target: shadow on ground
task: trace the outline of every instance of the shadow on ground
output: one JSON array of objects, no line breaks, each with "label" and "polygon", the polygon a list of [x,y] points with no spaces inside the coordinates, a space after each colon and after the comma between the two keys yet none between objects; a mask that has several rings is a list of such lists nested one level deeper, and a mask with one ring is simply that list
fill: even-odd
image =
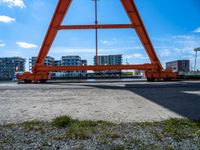
[{"label": "shadow on ground", "polygon": [[187,119],[200,120],[200,83],[191,83],[177,82],[179,83],[170,84],[166,83],[146,84],[140,84],[134,83],[136,84],[125,84],[125,87],[114,86],[110,85],[84,85],[87,86],[91,86],[97,88],[117,90],[128,90],[145,98],[166,108],[180,115],[189,118]]}]

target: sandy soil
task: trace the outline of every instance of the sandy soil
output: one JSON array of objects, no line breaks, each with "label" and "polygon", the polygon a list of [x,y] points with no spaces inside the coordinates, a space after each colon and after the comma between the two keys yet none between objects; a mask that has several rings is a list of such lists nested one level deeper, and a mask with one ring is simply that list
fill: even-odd
[{"label": "sandy soil", "polygon": [[28,121],[36,119],[39,120],[50,120],[56,116],[65,115],[69,115],[74,118],[81,119],[104,120],[116,122],[151,121],[158,121],[174,117],[186,117],[192,119],[200,119],[200,82],[196,81],[192,81],[188,82],[173,82],[169,83],[163,82],[158,83],[136,82],[125,82],[103,83],[60,83],[38,84],[34,84],[30,85],[26,84],[0,84],[0,124]]}]

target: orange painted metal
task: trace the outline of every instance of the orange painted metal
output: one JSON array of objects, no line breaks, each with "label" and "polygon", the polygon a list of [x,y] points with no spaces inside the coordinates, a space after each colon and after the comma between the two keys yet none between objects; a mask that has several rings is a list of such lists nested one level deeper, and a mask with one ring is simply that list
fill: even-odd
[{"label": "orange painted metal", "polygon": [[22,80],[27,83],[31,83],[33,82],[31,81],[36,82],[38,81],[43,82],[47,80],[51,79],[51,78],[48,72],[40,72],[34,73],[27,72],[23,73],[23,75],[18,75],[16,76],[21,82]]},{"label": "orange painted metal", "polygon": [[106,65],[90,66],[41,66],[37,68],[39,72],[40,71],[44,71],[48,72],[57,71],[80,71],[91,70],[95,71],[108,70],[131,70],[135,69],[142,70],[149,70],[156,69],[156,66],[151,64],[143,64],[141,65]]},{"label": "orange painted metal", "polygon": [[[43,81],[49,79],[48,72],[57,71],[89,70],[97,71],[100,70],[130,70],[134,69],[139,70],[145,70],[146,77],[150,80],[157,79],[161,79],[176,78],[176,73],[169,71],[163,70],[162,66],[159,59],[157,55],[143,23],[136,6],[133,0],[120,0],[132,24],[106,24],[98,25],[100,24],[90,25],[62,25],[62,22],[71,4],[72,0],[59,0],[51,22],[48,29],[47,33],[45,37],[36,61],[36,65],[33,68],[33,73],[24,73],[23,75],[19,75],[16,77],[20,80],[31,81]],[[134,65],[130,65],[108,66],[103,66],[99,65],[95,66],[44,66],[44,61],[55,38],[59,30],[65,30],[88,29],[112,29],[115,28],[134,28],[149,57],[152,64]]]},{"label": "orange painted metal", "polygon": [[160,79],[167,80],[176,79],[177,77],[177,73],[173,72],[169,70],[160,71],[156,70],[146,70],[145,73],[146,78],[150,81],[154,81],[156,79]]},{"label": "orange painted metal", "polygon": [[115,29],[120,28],[118,29],[127,28],[125,29],[129,28],[133,28],[135,27],[131,24],[101,24],[103,25],[97,24],[99,25],[63,25],[59,27],[59,30],[74,30],[79,29],[77,30],[82,29]]}]

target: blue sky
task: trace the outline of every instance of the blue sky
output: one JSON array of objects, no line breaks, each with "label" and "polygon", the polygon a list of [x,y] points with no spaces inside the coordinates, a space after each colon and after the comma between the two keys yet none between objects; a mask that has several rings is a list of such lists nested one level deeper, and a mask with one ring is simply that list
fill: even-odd
[{"label": "blue sky", "polygon": [[[168,61],[179,59],[190,59],[193,67],[194,63],[194,53],[193,49],[200,46],[200,0],[134,0],[139,10],[144,23],[150,36],[155,49],[163,65]],[[0,0],[0,57],[19,56],[27,58],[37,55],[56,6],[58,0]],[[118,29],[114,30],[99,30],[99,55],[116,54],[123,54],[124,62],[125,64],[127,59],[129,63],[145,63],[150,62],[145,52],[145,51],[136,35],[134,30],[130,29]],[[59,59],[65,55],[79,55],[84,59],[88,60],[89,64],[93,64],[93,58],[95,54],[95,32],[92,30],[82,30],[80,31],[60,31],[49,53],[49,55]],[[90,0],[73,0],[71,7],[63,23],[64,24],[94,24],[94,2]],[[110,23],[130,23],[121,5],[120,0],[99,0],[99,23],[103,24]],[[199,56],[198,65],[200,70],[200,58]]]}]

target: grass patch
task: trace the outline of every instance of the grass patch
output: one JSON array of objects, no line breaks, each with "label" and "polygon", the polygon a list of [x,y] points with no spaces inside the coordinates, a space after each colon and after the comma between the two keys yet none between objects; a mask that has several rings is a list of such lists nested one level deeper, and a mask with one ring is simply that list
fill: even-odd
[{"label": "grass patch", "polygon": [[155,125],[155,122],[142,122],[137,124],[139,125],[137,126],[143,127],[141,128],[151,127]]},{"label": "grass patch", "polygon": [[175,139],[176,140],[181,141],[179,140],[184,139],[192,137],[196,134],[198,137],[199,132],[197,131],[200,131],[200,122],[198,121],[194,121],[186,119],[177,119],[173,118],[175,119],[170,119],[163,122],[163,130],[164,134],[168,135]]},{"label": "grass patch", "polygon": [[0,128],[4,127],[7,128],[12,128],[16,126],[16,124],[10,123],[9,124],[1,125],[0,124]]},{"label": "grass patch", "polygon": [[12,143],[12,142],[10,138],[6,138],[1,141],[3,142],[0,142],[0,143],[4,144],[8,144]]},{"label": "grass patch", "polygon": [[161,149],[158,145],[154,144],[148,144],[142,143],[144,142],[140,139],[131,139],[127,141],[126,141],[125,145],[126,143],[126,149],[132,149],[147,150],[145,149],[154,150],[160,150]]},{"label": "grass patch", "polygon": [[71,125],[74,126],[76,126],[86,128],[86,127],[89,128],[99,127],[100,128],[106,128],[112,125],[112,123],[104,121],[99,121],[85,120],[73,120]]},{"label": "grass patch", "polygon": [[115,131],[107,131],[105,134],[106,139],[107,138],[111,138],[114,139],[122,137]]},{"label": "grass patch", "polygon": [[165,129],[169,131],[171,131],[171,129],[169,128],[173,127],[181,129],[183,129],[187,127],[188,128],[196,129],[200,129],[200,121],[195,121],[187,119],[179,119],[174,118],[167,120],[163,122],[165,126]]},{"label": "grass patch", "polygon": [[163,147],[165,148],[163,149],[168,150],[174,150],[173,146],[172,145],[168,145]]},{"label": "grass patch", "polygon": [[136,146],[137,147],[138,147],[142,145],[143,145],[142,141],[138,139],[131,139],[129,142],[129,146],[132,145]]},{"label": "grass patch", "polygon": [[121,146],[116,146],[111,149],[112,150],[125,150],[126,149],[125,146],[119,145]]},{"label": "grass patch", "polygon": [[114,139],[121,138],[120,132],[119,134],[117,130],[118,129],[114,129],[110,127],[106,128],[102,130],[101,128],[99,131],[99,134],[98,139],[104,143],[106,143],[108,139],[111,140],[109,139]]},{"label": "grass patch", "polygon": [[78,120],[73,120],[69,126],[67,132],[66,131],[66,136],[71,139],[75,139],[84,140],[90,138],[96,131],[99,127],[103,127],[107,126],[108,123],[103,121],[96,121],[86,120],[82,121]]},{"label": "grass patch", "polygon": [[105,121],[101,121],[81,120],[73,120],[71,117],[67,116],[62,116],[54,119],[53,120],[51,124],[57,127],[67,127],[66,129],[66,133],[63,135],[54,137],[53,139],[58,140],[70,139],[85,140],[89,138],[99,129],[104,129],[110,126],[112,123],[107,122]]},{"label": "grass patch", "polygon": [[68,139],[68,138],[65,134],[63,135],[57,135],[52,137],[51,139],[58,141],[60,141]]},{"label": "grass patch", "polygon": [[[136,148],[137,149],[160,149],[158,148],[166,139],[172,138],[174,142],[183,142],[183,139],[188,139],[191,141],[197,137],[197,141],[200,136],[200,121],[193,121],[186,119],[170,119],[165,121],[159,122],[151,122],[123,124],[116,124],[104,121],[78,120],[73,119],[68,116],[61,116],[52,120],[52,122],[48,122],[32,121],[14,125],[7,125],[7,128],[22,128],[27,130],[21,130],[19,132],[24,132],[32,130],[35,131],[44,131],[40,133],[45,134],[54,130],[59,130],[58,134],[53,135],[49,138],[57,141],[70,140],[81,140],[94,139],[103,144],[104,145],[113,145],[118,139],[123,141],[125,145],[121,145],[113,147],[113,150],[130,149]],[[145,145],[146,142],[144,142],[140,135],[141,132],[149,137],[149,140],[155,141],[155,145],[153,144]],[[4,144],[8,144],[13,142],[12,138],[9,139],[5,137],[2,138],[4,139],[0,139],[0,145]],[[165,145],[162,147],[165,149],[170,149],[174,147],[168,147]],[[130,132],[135,132],[134,137]],[[6,125],[1,127],[4,131],[3,127],[6,127]],[[198,142],[194,141],[195,142],[198,146]],[[129,137],[128,139],[122,137]],[[28,140],[24,142],[29,142]],[[145,133],[142,132],[145,131]]]},{"label": "grass patch", "polygon": [[90,138],[92,134],[92,130],[90,128],[86,128],[75,126],[70,126],[67,132],[66,131],[66,136],[71,139],[81,140],[85,140]]},{"label": "grass patch", "polygon": [[34,130],[39,131],[43,131],[44,127],[44,124],[46,123],[39,121],[29,121],[22,123],[23,128],[27,130],[27,131]]},{"label": "grass patch", "polygon": [[71,127],[74,126],[82,128],[91,128],[95,127],[99,125],[99,122],[98,121],[84,120],[83,121],[79,120],[73,120],[72,125],[71,123]]},{"label": "grass patch", "polygon": [[52,125],[60,128],[61,127],[67,127],[72,121],[71,117],[67,116],[62,116],[58,117],[54,119],[53,118]]},{"label": "grass patch", "polygon": [[155,140],[159,141],[163,141],[165,137],[162,133],[161,131],[161,133],[156,131],[154,132],[152,132],[152,134],[155,139]]},{"label": "grass patch", "polygon": [[195,135],[199,137],[200,139],[200,130],[199,130],[195,132]]}]

